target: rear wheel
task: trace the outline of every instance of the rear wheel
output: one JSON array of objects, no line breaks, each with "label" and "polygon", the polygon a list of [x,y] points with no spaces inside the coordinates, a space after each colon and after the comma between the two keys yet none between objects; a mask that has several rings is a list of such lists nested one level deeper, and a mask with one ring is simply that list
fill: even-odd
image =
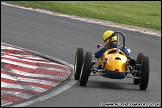
[{"label": "rear wheel", "polygon": [[74,76],[75,80],[79,80],[80,75],[83,61],[83,48],[78,48],[76,52],[74,66]]},{"label": "rear wheel", "polygon": [[146,90],[148,85],[149,77],[149,70],[150,72],[149,63],[149,57],[145,56],[144,56],[142,64],[142,68],[141,77],[139,88],[140,86],[140,90]]},{"label": "rear wheel", "polygon": [[85,54],[82,67],[80,81],[79,79],[80,86],[85,86],[87,83],[91,70],[90,70],[92,66],[92,57],[91,52],[86,52],[86,54]]},{"label": "rear wheel", "polygon": [[[143,53],[139,53],[137,57],[136,64],[142,64],[142,62],[144,55]],[[138,77],[139,77],[140,73],[139,72],[141,71],[140,67],[142,66],[135,66],[135,70],[138,70],[138,72],[133,76]],[[134,78],[133,81],[134,84],[139,84],[140,83],[140,79]]]}]

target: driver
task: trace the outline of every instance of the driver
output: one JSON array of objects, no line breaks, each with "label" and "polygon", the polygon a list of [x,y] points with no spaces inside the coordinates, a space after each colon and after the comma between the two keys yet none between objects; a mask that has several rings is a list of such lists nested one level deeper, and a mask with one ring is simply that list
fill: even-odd
[{"label": "driver", "polygon": [[[111,40],[110,47],[108,48],[105,46],[106,47],[101,47],[101,44],[97,45],[97,47],[100,46],[99,50],[96,52],[95,51],[95,56],[96,58],[100,58],[103,53],[108,49],[112,48],[115,48],[117,44],[117,36],[113,36]],[[108,30],[106,31],[105,31],[102,37],[103,40],[106,46],[108,44],[109,40],[108,36],[109,38],[114,32],[112,30]],[[124,54],[125,53],[128,58],[130,54],[130,49],[127,49],[125,46],[124,50]],[[119,47],[120,48],[122,48],[121,44]]]}]

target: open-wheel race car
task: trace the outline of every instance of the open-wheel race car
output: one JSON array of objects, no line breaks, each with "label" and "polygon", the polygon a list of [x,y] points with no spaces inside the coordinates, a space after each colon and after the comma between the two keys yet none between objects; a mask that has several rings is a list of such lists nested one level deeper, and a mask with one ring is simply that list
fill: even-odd
[{"label": "open-wheel race car", "polygon": [[[127,57],[125,53],[124,54],[125,40],[125,35],[121,32],[114,32],[110,37],[110,42],[113,36],[117,36],[117,44],[115,48],[111,48],[106,50],[102,55],[100,58],[95,58],[95,56],[90,53],[92,52],[87,52],[84,54],[83,48],[78,48],[76,52],[74,66],[74,76],[75,80],[79,80],[79,82],[80,86],[84,86],[87,84],[89,76],[99,75],[105,77],[105,78],[120,79],[129,78],[133,78],[133,83],[135,84],[139,84],[140,91],[141,90],[146,90],[148,85],[149,79],[149,57],[144,55],[143,53],[139,53],[136,60],[132,59],[131,57]],[[122,36],[122,44],[119,44],[119,37],[121,38]],[[105,46],[108,47],[111,45],[109,44]],[[121,45],[124,47],[119,47]],[[127,75],[130,74],[129,76]]]}]

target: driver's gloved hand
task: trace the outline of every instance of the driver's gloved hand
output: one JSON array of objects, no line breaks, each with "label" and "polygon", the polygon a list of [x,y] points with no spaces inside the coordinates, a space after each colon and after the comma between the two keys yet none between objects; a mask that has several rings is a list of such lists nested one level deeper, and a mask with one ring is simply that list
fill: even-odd
[{"label": "driver's gloved hand", "polygon": [[100,45],[99,43],[97,46],[98,49],[101,49],[102,47],[101,43]]}]

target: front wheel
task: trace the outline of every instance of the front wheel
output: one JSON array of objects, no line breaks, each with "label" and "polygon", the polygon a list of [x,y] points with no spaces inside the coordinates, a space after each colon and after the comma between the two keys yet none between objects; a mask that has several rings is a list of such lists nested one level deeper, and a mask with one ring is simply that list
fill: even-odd
[{"label": "front wheel", "polygon": [[80,86],[85,86],[86,85],[91,71],[92,63],[92,57],[91,52],[86,52],[86,54],[85,54],[82,67],[80,81],[79,79]]},{"label": "front wheel", "polygon": [[[137,57],[136,64],[142,64],[143,58],[144,58],[144,54],[143,53],[139,53]],[[139,73],[140,75],[139,71],[141,71],[140,67],[142,66],[135,66],[135,70],[139,70],[138,71],[135,75],[135,77],[139,77]],[[134,84],[139,84],[140,83],[140,79],[138,79],[134,78],[133,81]]]},{"label": "front wheel", "polygon": [[74,76],[75,80],[79,80],[81,72],[82,65],[83,61],[83,48],[78,48],[76,52],[74,66]]},{"label": "front wheel", "polygon": [[140,86],[140,90],[146,90],[148,85],[149,77],[149,70],[150,72],[149,63],[149,57],[145,56],[144,56],[142,64],[142,68],[141,77],[139,88]]}]

